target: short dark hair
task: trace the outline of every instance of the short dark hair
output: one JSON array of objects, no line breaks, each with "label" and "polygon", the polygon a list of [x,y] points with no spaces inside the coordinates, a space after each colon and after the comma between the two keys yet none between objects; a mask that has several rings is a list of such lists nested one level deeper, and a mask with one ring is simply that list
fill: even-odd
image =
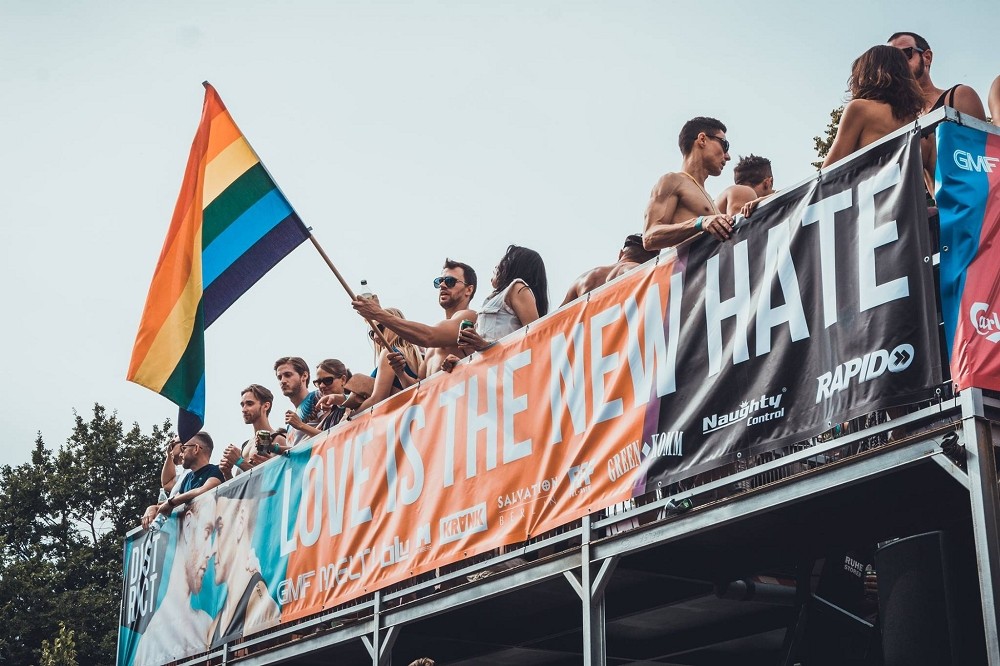
[{"label": "short dark hair", "polygon": [[534,295],[539,316],[543,316],[548,313],[547,277],[544,263],[539,253],[528,248],[514,245],[510,245],[498,264],[496,268],[497,286],[491,297],[497,295],[518,278],[523,279]]},{"label": "short dark hair", "polygon": [[477,276],[475,271],[472,267],[465,263],[452,260],[450,258],[446,258],[443,268],[452,270],[457,269],[461,269],[464,277],[463,279],[467,286],[472,286],[473,290],[470,298],[475,296],[477,285]]},{"label": "short dark hair", "polygon": [[628,259],[637,263],[644,263],[649,260],[658,255],[658,251],[651,251],[644,248],[642,238],[642,234],[630,234],[625,240],[622,250],[623,254],[623,258]]},{"label": "short dark hair", "polygon": [[275,362],[274,367],[275,372],[282,365],[287,364],[291,365],[296,372],[301,375],[310,376],[310,373],[308,365],[301,357],[281,357]]},{"label": "short dark hair", "polygon": [[928,42],[921,36],[913,32],[896,32],[888,38],[887,43],[892,41],[902,36],[909,36],[913,38],[916,45],[919,49],[926,50],[930,50],[931,48]]},{"label": "short dark hair", "polygon": [[736,184],[752,186],[759,184],[767,178],[772,176],[771,164],[770,160],[761,156],[751,154],[745,157],[741,157],[734,169],[734,180]]},{"label": "short dark hair", "polygon": [[701,132],[721,131],[726,133],[727,129],[722,122],[716,119],[708,117],[696,117],[686,122],[683,126],[679,135],[678,142],[682,155],[687,156],[691,151],[695,140]]},{"label": "short dark hair", "polygon": [[207,450],[210,454],[214,448],[214,444],[212,439],[210,435],[205,431],[200,431],[193,436],[192,436],[191,440],[197,439]]},{"label": "short dark hair", "polygon": [[[269,403],[272,407],[274,397],[272,392],[265,387],[259,384],[251,384],[240,392],[241,396],[246,393],[252,393],[256,399],[262,403]],[[270,412],[271,408],[270,405],[266,411],[267,416]]]}]

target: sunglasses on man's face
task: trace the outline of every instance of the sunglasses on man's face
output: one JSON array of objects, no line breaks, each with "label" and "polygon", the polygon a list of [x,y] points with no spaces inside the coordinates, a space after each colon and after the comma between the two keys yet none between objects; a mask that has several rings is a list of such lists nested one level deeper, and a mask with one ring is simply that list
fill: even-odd
[{"label": "sunglasses on man's face", "polygon": [[729,153],[730,147],[730,142],[726,139],[716,136],[708,136],[707,134],[707,138],[714,140],[720,143],[724,153]]},{"label": "sunglasses on man's face", "polygon": [[926,50],[915,46],[905,47],[900,49],[906,58],[908,60],[912,58],[914,52],[918,53],[922,53]]},{"label": "sunglasses on man's face", "polygon": [[457,283],[467,284],[467,283],[452,276],[445,276],[441,277],[438,277],[433,280],[433,287],[438,290],[443,283],[448,289],[454,288]]},{"label": "sunglasses on man's face", "polygon": [[330,386],[339,377],[330,376],[326,377],[320,377],[314,380],[314,385],[318,387],[321,386]]}]

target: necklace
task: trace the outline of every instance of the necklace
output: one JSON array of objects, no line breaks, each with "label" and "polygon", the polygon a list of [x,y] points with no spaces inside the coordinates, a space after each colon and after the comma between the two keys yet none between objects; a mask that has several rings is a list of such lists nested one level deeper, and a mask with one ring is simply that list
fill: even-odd
[{"label": "necklace", "polygon": [[699,189],[704,195],[709,202],[713,211],[717,214],[721,214],[715,203],[711,198],[705,189],[699,184],[695,178],[685,171],[682,170],[681,173],[689,178]]}]

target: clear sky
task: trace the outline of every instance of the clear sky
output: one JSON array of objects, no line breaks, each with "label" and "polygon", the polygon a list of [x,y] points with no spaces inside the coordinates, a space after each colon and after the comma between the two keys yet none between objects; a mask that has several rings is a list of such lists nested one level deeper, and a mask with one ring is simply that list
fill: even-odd
[{"label": "clear sky", "polygon": [[[69,437],[75,409],[86,418],[96,401],[147,428],[177,413],[167,400],[124,379],[148,285],[165,236],[201,110],[204,79],[214,83],[233,116],[297,211],[351,283],[367,278],[383,302],[420,321],[437,322],[441,314],[431,282],[446,255],[473,264],[485,283],[509,243],[536,248],[547,262],[551,301],[559,303],[573,278],[593,266],[613,262],[626,234],[640,231],[649,191],[660,174],[679,168],[676,136],[685,119],[702,114],[726,122],[734,159],[752,152],[771,158],[778,188],[810,176],[814,136],[824,132],[830,110],[843,102],[851,60],[898,29],[925,35],[936,53],[931,75],[938,86],[969,83],[983,95],[1000,69],[995,47],[999,2],[764,2],[421,2],[253,1],[89,2],[0,0],[0,210],[3,299],[0,465],[26,462],[38,430],[52,447]],[[277,392],[276,414],[286,409],[271,368],[277,356],[301,355],[313,366],[325,357],[341,358],[356,372],[370,372],[374,356],[361,321],[318,254],[306,243],[237,302],[207,333],[207,429],[221,446],[250,436],[238,409],[240,388],[257,381]],[[732,164],[706,187],[714,195],[732,182]]]}]

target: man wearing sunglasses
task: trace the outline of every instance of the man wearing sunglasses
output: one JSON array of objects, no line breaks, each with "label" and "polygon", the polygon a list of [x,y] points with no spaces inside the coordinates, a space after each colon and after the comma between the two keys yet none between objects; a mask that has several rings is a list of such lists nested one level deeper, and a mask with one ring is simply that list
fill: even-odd
[{"label": "man wearing sunglasses", "polygon": [[678,142],[683,158],[681,170],[661,177],[654,187],[646,210],[643,243],[646,250],[658,250],[674,246],[705,231],[719,241],[730,239],[733,227],[733,218],[718,209],[713,198],[706,192],[704,184],[709,176],[720,176],[730,157],[725,125],[714,118],[698,117],[686,122],[680,133]]},{"label": "man wearing sunglasses", "polygon": [[945,105],[950,106],[965,114],[985,121],[986,117],[982,102],[975,90],[965,84],[958,84],[947,89],[938,88],[931,80],[930,70],[933,59],[933,52],[925,39],[916,33],[908,32],[897,32],[888,39],[887,43],[900,49],[908,61],[911,70],[920,88],[924,98],[924,114]]},{"label": "man wearing sunglasses", "polygon": [[142,518],[142,526],[148,529],[157,514],[169,515],[176,507],[191,501],[195,497],[220,484],[224,478],[218,466],[209,463],[214,445],[212,439],[207,432],[202,431],[180,446],[182,466],[189,472],[180,479],[178,493],[170,496],[166,501],[148,507]]},{"label": "man wearing sunglasses", "polygon": [[428,282],[438,291],[438,303],[445,313],[445,319],[433,326],[400,318],[388,312],[373,299],[355,299],[352,303],[355,310],[365,319],[377,322],[392,330],[402,339],[425,348],[427,352],[418,374],[421,380],[439,370],[448,354],[459,354],[456,342],[462,320],[476,321],[477,314],[468,307],[476,291],[477,281],[476,274],[472,267],[464,263],[446,259],[440,276]]}]

